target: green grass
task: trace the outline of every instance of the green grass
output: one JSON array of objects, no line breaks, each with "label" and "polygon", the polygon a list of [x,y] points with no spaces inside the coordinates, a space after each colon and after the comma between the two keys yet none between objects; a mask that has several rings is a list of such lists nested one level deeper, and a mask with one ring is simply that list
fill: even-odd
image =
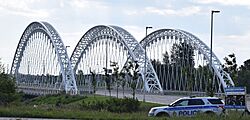
[{"label": "green grass", "polygon": [[29,100],[28,100],[24,103],[31,104],[35,104],[39,105],[44,104],[55,104],[59,102],[59,101],[63,104],[67,104],[75,102],[83,99],[87,97],[85,96],[77,96],[61,95],[52,95],[48,96],[42,96]]},{"label": "green grass", "polygon": [[44,109],[38,108],[34,109],[33,107],[27,106],[17,106],[15,107],[8,107],[0,108],[0,116],[17,117],[25,117],[44,118],[56,118],[75,119],[103,119],[107,120],[112,119],[137,119],[139,115],[140,117],[140,119],[148,119],[147,115],[145,112],[131,113],[113,113],[105,111],[85,111],[70,109],[56,109],[52,108]]},{"label": "green grass", "polygon": [[250,118],[249,116],[243,116],[242,118],[240,113],[234,112],[229,115],[225,117],[211,116],[203,115],[199,115],[195,117],[183,117],[163,118],[151,117],[147,117],[147,113],[146,111],[142,112],[130,113],[113,113],[105,111],[84,111],[69,109],[70,110],[64,109],[51,108],[45,109],[38,108],[34,109],[33,107],[27,106],[18,106],[14,107],[1,107],[0,110],[0,116],[18,117],[45,118],[54,118],[75,119],[92,119],[107,120],[120,119],[127,120],[131,119],[152,120],[161,119],[182,120],[240,120],[249,120]]},{"label": "green grass", "polygon": [[[86,97],[87,96],[76,96],[56,95],[53,96],[43,96],[27,100],[23,103],[19,104],[14,104],[7,106],[0,106],[0,116],[9,117],[18,117],[41,118],[53,118],[76,119],[86,119],[109,120],[118,119],[129,120],[133,119],[148,120],[168,119],[175,120],[239,120],[237,119],[244,120],[250,120],[250,116],[246,115],[242,117],[240,112],[234,112],[236,111],[231,112],[226,116],[222,116],[220,117],[216,116],[198,115],[194,117],[176,117],[168,118],[148,117],[147,115],[150,108],[156,106],[163,106],[159,104],[145,102],[141,102],[140,109],[138,112],[128,113],[115,113],[109,112],[105,110],[99,110],[84,109],[81,105],[82,101],[86,102],[101,101],[106,101],[109,97],[97,95],[95,96],[90,95]],[[55,106],[59,100],[60,102],[61,106]],[[35,104],[38,107],[34,107]]]},{"label": "green grass", "polygon": [[83,98],[84,102],[85,102],[88,103],[86,102],[99,101],[105,101],[109,99],[110,99],[110,97],[98,95],[94,95],[96,96],[89,96],[84,99]]}]

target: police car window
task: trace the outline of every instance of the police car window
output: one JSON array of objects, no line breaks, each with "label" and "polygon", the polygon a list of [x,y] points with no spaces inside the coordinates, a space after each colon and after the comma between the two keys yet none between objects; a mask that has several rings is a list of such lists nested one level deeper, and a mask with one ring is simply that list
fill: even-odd
[{"label": "police car window", "polygon": [[183,99],[185,100],[180,100],[175,103],[174,102],[174,106],[187,106],[188,104],[188,100]]},{"label": "police car window", "polygon": [[212,104],[223,104],[222,100],[220,99],[208,99],[208,101]]},{"label": "police car window", "polygon": [[202,99],[191,99],[188,101],[188,105],[204,105],[205,104]]}]

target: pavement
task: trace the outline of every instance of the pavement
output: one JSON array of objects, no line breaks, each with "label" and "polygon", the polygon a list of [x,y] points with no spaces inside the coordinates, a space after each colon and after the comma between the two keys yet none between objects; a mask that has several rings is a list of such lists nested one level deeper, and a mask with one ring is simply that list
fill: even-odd
[{"label": "pavement", "polygon": [[[148,102],[162,104],[167,105],[173,102],[179,98],[184,97],[189,97],[186,95],[169,95],[155,94],[151,94],[147,93],[146,95],[145,93],[145,101]],[[124,96],[123,95],[122,90],[119,90],[118,95],[119,98],[128,97],[132,97],[132,92],[130,91],[126,91],[124,92]],[[144,92],[137,91],[136,93],[136,97],[139,101],[143,101],[144,96],[143,93]],[[97,89],[96,94],[109,96],[109,92],[107,90],[103,89],[102,90],[98,90]],[[247,107],[250,111],[250,97],[248,94],[246,98]],[[111,96],[117,96],[117,94],[116,90],[112,90],[111,92]]]}]

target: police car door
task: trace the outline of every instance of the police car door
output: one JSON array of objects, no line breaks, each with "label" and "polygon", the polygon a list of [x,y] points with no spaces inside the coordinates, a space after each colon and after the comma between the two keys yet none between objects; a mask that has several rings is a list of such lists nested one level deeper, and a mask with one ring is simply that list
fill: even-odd
[{"label": "police car door", "polygon": [[177,102],[176,101],[175,108],[173,114],[173,115],[177,114],[175,115],[182,116],[192,116],[196,114],[200,111],[200,109],[204,103],[201,99],[185,99],[181,100]]},{"label": "police car door", "polygon": [[203,105],[205,105],[205,104],[202,99],[189,99],[188,104],[188,111],[187,116],[192,116],[196,114],[202,109]]},{"label": "police car door", "polygon": [[174,116],[185,116],[186,114],[187,109],[188,105],[188,99],[182,99],[178,101],[173,104],[173,106],[172,111],[173,109],[172,114]]}]

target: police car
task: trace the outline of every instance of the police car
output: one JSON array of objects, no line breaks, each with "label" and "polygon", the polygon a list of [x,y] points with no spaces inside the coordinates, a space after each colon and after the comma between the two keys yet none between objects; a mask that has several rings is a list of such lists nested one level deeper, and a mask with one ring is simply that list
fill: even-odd
[{"label": "police car", "polygon": [[220,115],[225,112],[224,107],[224,102],[220,99],[216,97],[184,97],[175,101],[169,105],[168,106],[156,107],[151,108],[151,109],[148,114],[148,116],[165,116],[169,117],[174,116],[192,116],[198,113],[203,113]]}]

